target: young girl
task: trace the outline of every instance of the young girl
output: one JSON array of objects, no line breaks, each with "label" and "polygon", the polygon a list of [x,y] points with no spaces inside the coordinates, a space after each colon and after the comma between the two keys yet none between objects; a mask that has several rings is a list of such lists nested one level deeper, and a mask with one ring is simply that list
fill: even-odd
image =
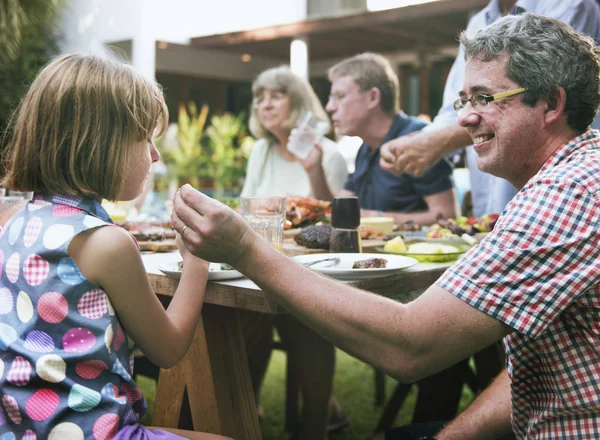
[{"label": "young girl", "polygon": [[124,230],[115,226],[100,204],[102,199],[128,201],[141,194],[152,163],[160,158],[152,137],[163,132],[168,120],[166,104],[157,85],[143,78],[128,66],[93,56],[66,55],[50,63],[40,72],[21,104],[12,126],[6,174],[1,186],[23,191],[36,191],[32,201],[3,215],[0,221],[0,439],[176,439],[183,438],[215,439],[224,437],[191,432],[149,430],[138,423],[148,407],[132,377],[134,343],[155,364],[168,368],[182,359],[190,344],[200,314],[209,263],[193,256],[180,244],[185,267],[176,293],[166,312],[151,289],[134,239]]}]

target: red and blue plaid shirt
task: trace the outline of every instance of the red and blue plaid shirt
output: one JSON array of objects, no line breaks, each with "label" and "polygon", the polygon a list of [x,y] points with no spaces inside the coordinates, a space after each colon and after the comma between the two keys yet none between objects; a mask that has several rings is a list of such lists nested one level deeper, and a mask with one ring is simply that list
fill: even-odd
[{"label": "red and blue plaid shirt", "polygon": [[600,132],[592,130],[574,139],[558,149],[507,206],[494,229],[482,243],[470,251],[438,280],[437,284],[463,301],[515,329],[504,340],[507,356],[506,365],[511,382],[513,430],[518,438],[537,439],[600,439]]}]

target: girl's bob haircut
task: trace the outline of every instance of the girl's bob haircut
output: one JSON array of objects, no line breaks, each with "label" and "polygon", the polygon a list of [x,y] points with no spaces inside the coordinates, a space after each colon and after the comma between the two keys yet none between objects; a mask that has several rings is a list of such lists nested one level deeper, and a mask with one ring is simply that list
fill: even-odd
[{"label": "girl's bob haircut", "polygon": [[13,116],[7,134],[12,137],[6,150],[5,163],[6,174],[1,183],[6,188],[21,191],[32,191],[49,194],[80,195],[97,199],[117,200],[122,192],[130,162],[147,147],[146,141],[165,132],[168,122],[168,110],[160,87],[154,82],[146,79],[128,65],[91,55],[71,54],[55,59],[40,71]]}]

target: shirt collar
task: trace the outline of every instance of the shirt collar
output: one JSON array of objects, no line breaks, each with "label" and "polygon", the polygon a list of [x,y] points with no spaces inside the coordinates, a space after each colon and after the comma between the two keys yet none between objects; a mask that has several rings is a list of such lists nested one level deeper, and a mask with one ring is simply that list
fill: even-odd
[{"label": "shirt collar", "polygon": [[80,196],[65,195],[47,194],[36,193],[33,199],[36,200],[42,199],[48,202],[80,209],[95,217],[97,217],[108,223],[114,223],[100,203],[93,199]]},{"label": "shirt collar", "polygon": [[[485,16],[486,22],[486,26],[498,20],[504,16],[501,9],[500,5],[499,0],[492,0],[484,9]],[[520,0],[513,6],[509,12],[509,15],[518,15],[528,11],[532,11],[532,5],[536,0]]]},{"label": "shirt collar", "polygon": [[588,148],[594,144],[596,148],[600,148],[600,131],[598,130],[592,129],[572,139],[557,149],[547,160],[538,173],[538,174],[549,168],[555,167],[579,150],[583,148]]},{"label": "shirt collar", "polygon": [[369,155],[371,156],[378,155],[381,146],[387,142],[398,137],[398,133],[401,133],[410,122],[407,115],[401,110],[399,110],[394,117],[392,124],[389,129],[380,145],[374,150],[370,150]]}]

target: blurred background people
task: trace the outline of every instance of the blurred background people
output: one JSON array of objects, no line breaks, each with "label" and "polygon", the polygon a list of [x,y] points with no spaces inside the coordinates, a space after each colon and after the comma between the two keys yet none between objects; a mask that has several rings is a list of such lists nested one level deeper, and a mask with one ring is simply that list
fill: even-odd
[{"label": "blurred background people", "polygon": [[[308,111],[323,121],[328,121],[328,117],[309,83],[296,75],[286,66],[265,70],[257,77],[252,86],[253,102],[249,124],[251,133],[258,139],[252,149],[248,164],[246,179],[241,196],[315,195],[303,161],[290,152],[287,147],[291,131],[297,126]],[[334,347],[310,329],[291,316],[272,317],[261,313],[256,313],[248,316],[243,322],[253,386],[257,399],[270,356],[274,323],[290,358],[296,360],[296,368],[303,402],[299,440],[325,439],[329,402],[332,389],[334,369]],[[342,189],[348,174],[345,160],[338,151],[336,143],[324,137],[320,142],[319,159],[327,184],[338,191]],[[342,416],[336,401],[332,399],[333,428],[343,428],[349,420]],[[309,159],[315,155],[314,151]]]},{"label": "blurred background people", "polygon": [[[257,78],[252,86],[253,102],[249,124],[251,133],[257,140],[252,149],[248,164],[246,179],[241,196],[252,196],[298,195],[303,196],[314,195],[308,175],[303,166],[303,161],[290,152],[287,148],[291,130],[297,127],[304,115],[309,111],[324,122],[328,121],[328,117],[309,83],[296,75],[286,65],[264,71]],[[336,143],[324,137],[320,144],[323,153],[320,158],[322,167],[328,184],[337,192],[342,189],[348,173],[344,159],[338,151]]]},{"label": "blurred background people", "polygon": [[[392,140],[382,147],[382,167],[388,171],[421,175],[440,158],[466,146],[466,161],[470,176],[470,185],[472,194],[473,214],[478,217],[486,214],[500,213],[518,190],[505,180],[480,171],[476,165],[477,155],[471,146],[472,140],[465,130],[459,126],[453,105],[463,85],[465,67],[464,50],[461,46],[446,82],[442,107],[434,119],[433,123],[414,137],[405,137]],[[466,31],[468,35],[474,35],[477,31],[507,15],[515,15],[529,12],[558,19],[570,25],[576,30],[593,38],[597,45],[600,41],[600,7],[596,0],[546,0],[542,1],[528,0],[491,0],[486,7],[470,19]],[[600,123],[597,119],[592,126],[600,129]]]},{"label": "blurred background people", "polygon": [[447,217],[456,217],[458,207],[452,177],[452,166],[448,160],[442,159],[433,164],[422,176],[416,177],[407,173],[396,175],[380,168],[380,145],[392,139],[405,137],[425,127],[427,123],[416,117],[407,115],[399,109],[399,90],[398,79],[388,60],[380,54],[364,53],[339,62],[328,70],[328,77],[332,84],[330,96],[326,109],[331,115],[336,134],[340,136],[358,136],[364,141],[357,154],[355,171],[350,175],[341,191],[329,185],[317,153],[319,149],[307,159],[307,168],[311,177],[312,187],[318,189],[315,193],[319,198],[331,200],[335,196],[358,196],[362,216],[372,216],[383,215],[393,217],[397,225],[410,221],[425,225],[434,224],[439,213]]}]

